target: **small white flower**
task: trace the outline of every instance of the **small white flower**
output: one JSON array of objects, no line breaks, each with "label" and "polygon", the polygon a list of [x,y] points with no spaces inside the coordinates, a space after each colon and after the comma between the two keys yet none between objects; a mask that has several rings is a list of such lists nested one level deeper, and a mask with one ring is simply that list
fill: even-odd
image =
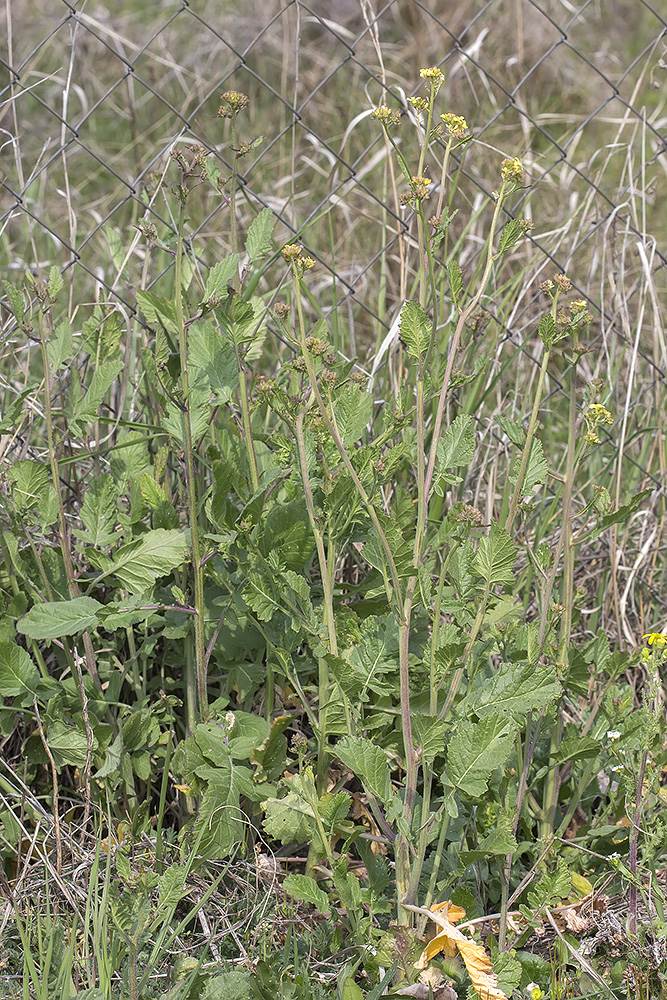
[{"label": "small white flower", "polygon": [[606,735],[609,740],[615,741],[621,737],[621,732],[616,730],[607,731]]}]

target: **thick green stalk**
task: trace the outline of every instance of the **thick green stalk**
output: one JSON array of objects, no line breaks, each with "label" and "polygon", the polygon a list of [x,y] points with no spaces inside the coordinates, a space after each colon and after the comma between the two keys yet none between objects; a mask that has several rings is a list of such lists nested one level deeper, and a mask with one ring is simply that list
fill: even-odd
[{"label": "thick green stalk", "polygon": [[[204,625],[205,607],[202,558],[200,543],[194,457],[190,411],[190,391],[188,361],[188,335],[184,318],[182,290],[183,234],[185,209],[184,202],[180,201],[177,240],[175,256],[175,300],[181,373],[182,401],[182,412],[184,432],[184,446],[186,462],[186,483],[194,581],[195,635],[195,685],[186,677],[186,692],[196,686],[199,716],[202,722],[208,720],[207,666]],[[190,707],[189,718],[191,722],[194,713]]]}]

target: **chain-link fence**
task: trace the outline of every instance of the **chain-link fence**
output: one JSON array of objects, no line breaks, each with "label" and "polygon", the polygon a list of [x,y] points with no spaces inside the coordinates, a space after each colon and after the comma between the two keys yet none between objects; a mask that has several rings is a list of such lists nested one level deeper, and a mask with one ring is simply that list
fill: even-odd
[{"label": "chain-link fence", "polygon": [[[666,480],[662,411],[667,349],[660,313],[665,274],[666,106],[667,12],[654,0],[425,0],[249,0],[238,6],[223,0],[121,0],[114,4],[57,0],[7,0],[6,75],[2,93],[2,266],[6,276],[57,263],[69,280],[71,315],[78,302],[103,299],[134,316],[133,286],[150,275],[135,224],[144,219],[166,232],[175,225],[158,183],[176,143],[197,142],[212,150],[223,172],[231,172],[233,157],[216,114],[221,91],[238,89],[251,97],[245,142],[264,137],[241,161],[240,178],[249,214],[266,205],[276,214],[278,241],[298,235],[321,264],[318,293],[327,290],[333,312],[345,318],[346,337],[336,345],[373,368],[414,278],[406,254],[413,248],[409,208],[401,208],[387,172],[387,149],[369,110],[383,101],[411,115],[407,98],[418,90],[421,66],[438,65],[446,75],[441,109],[466,116],[480,152],[460,162],[459,195],[473,220],[483,219],[502,157],[519,155],[528,170],[528,184],[511,210],[533,219],[531,279],[514,289],[515,302],[502,321],[501,339],[523,346],[530,361],[539,280],[559,270],[568,273],[595,310],[591,379],[604,364],[614,383],[621,414],[619,454],[638,468],[636,484],[656,487],[655,500],[631,552],[618,552],[615,565],[626,574],[616,603],[621,622],[640,578],[651,600],[661,602],[655,554],[664,548],[662,501]],[[228,204],[203,191],[192,220],[192,234],[208,265],[225,251]],[[628,416],[640,402],[650,414],[651,446],[630,447]],[[473,224],[459,234],[462,267],[480,251],[480,230]],[[625,496],[618,458],[615,499]],[[553,378],[552,392],[565,391]]]}]

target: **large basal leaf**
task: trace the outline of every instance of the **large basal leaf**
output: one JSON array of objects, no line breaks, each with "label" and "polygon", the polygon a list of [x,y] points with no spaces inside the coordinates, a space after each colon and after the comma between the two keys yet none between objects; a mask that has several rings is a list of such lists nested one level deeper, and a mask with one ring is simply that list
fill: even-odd
[{"label": "large basal leaf", "polygon": [[78,597],[71,600],[54,602],[47,602],[34,606],[17,624],[17,630],[30,638],[38,640],[48,640],[76,634],[95,627],[97,623],[97,613],[103,606],[92,597]]},{"label": "large basal leaf", "polygon": [[26,650],[13,642],[0,642],[0,696],[7,697],[15,697],[26,693],[30,694],[34,691],[39,679],[39,671]]},{"label": "large basal leaf", "polygon": [[508,533],[498,525],[494,523],[491,528],[490,534],[481,538],[473,564],[474,570],[491,585],[513,585],[515,581],[513,569],[516,558],[516,549]]},{"label": "large basal leaf", "polygon": [[451,740],[448,747],[446,779],[449,784],[464,793],[474,798],[480,798],[487,790],[487,784],[490,776],[495,769],[503,764],[514,744],[515,732],[514,725],[505,718],[495,715],[484,719],[477,723],[468,723]]},{"label": "large basal leaf", "polygon": [[335,752],[341,761],[356,775],[381,803],[386,803],[390,801],[392,795],[389,765],[384,751],[378,746],[366,738],[348,736],[343,738],[336,744]]},{"label": "large basal leaf", "polygon": [[137,540],[125,545],[115,553],[113,560],[113,573],[119,583],[131,593],[138,594],[142,593],[152,586],[158,577],[165,576],[184,562],[188,543],[186,534],[178,530],[155,529],[146,533]]},{"label": "large basal leaf", "polygon": [[490,678],[480,678],[465,701],[466,709],[481,717],[502,713],[520,718],[530,711],[540,709],[559,696],[561,692],[561,686],[555,670],[531,664],[502,663]]},{"label": "large basal leaf", "polygon": [[232,767],[229,760],[220,762],[220,766],[200,768],[200,776],[208,784],[199,807],[197,818],[193,830],[193,836],[199,844],[198,851],[202,856],[210,858],[223,858],[233,852],[244,840],[247,822],[245,815],[239,804],[239,796],[251,780],[251,774],[248,768],[237,765]]}]

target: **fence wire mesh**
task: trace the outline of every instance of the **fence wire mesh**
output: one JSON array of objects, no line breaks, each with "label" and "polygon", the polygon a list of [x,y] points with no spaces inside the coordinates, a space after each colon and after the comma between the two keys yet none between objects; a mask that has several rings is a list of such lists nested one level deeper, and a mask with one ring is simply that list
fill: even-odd
[{"label": "fence wire mesh", "polygon": [[[526,388],[539,361],[534,336],[539,281],[553,272],[566,272],[595,311],[588,376],[612,371],[620,410],[626,415],[652,395],[653,447],[630,446],[623,423],[616,473],[616,500],[623,500],[621,469],[636,466],[634,485],[655,487],[654,499],[631,549],[613,557],[622,579],[615,607],[625,639],[634,633],[629,611],[641,620],[641,595],[663,607],[656,554],[664,551],[665,450],[661,414],[667,359],[662,314],[665,276],[666,100],[667,20],[656,0],[329,0],[248,0],[240,6],[221,0],[120,0],[116,3],[7,0],[2,105],[2,268],[11,281],[27,268],[46,270],[55,262],[67,276],[72,315],[77,301],[112,301],[132,321],[137,280],[153,281],[135,224],[148,220],[165,233],[176,225],[158,184],[176,144],[197,142],[213,151],[223,173],[232,171],[231,155],[216,114],[221,91],[238,90],[250,95],[249,138],[262,134],[265,140],[242,159],[240,177],[248,219],[262,205],[273,209],[278,243],[298,235],[321,264],[313,295],[327,293],[333,312],[345,318],[346,336],[337,346],[370,369],[390,356],[392,325],[411,287],[412,220],[388,187],[386,147],[369,111],[383,101],[410,113],[405,99],[418,90],[420,66],[438,65],[446,75],[442,109],[466,116],[481,154],[461,162],[460,189],[473,218],[483,218],[501,157],[520,155],[528,171],[528,183],[511,210],[534,221],[528,253],[538,261],[501,327],[497,360],[504,341],[522,349],[529,364],[521,376]],[[228,205],[203,192],[190,222],[205,267],[227,252]],[[474,226],[461,235],[462,267],[480,252],[480,236]],[[566,392],[554,376],[549,391]],[[493,318],[493,301],[483,304]]]}]

